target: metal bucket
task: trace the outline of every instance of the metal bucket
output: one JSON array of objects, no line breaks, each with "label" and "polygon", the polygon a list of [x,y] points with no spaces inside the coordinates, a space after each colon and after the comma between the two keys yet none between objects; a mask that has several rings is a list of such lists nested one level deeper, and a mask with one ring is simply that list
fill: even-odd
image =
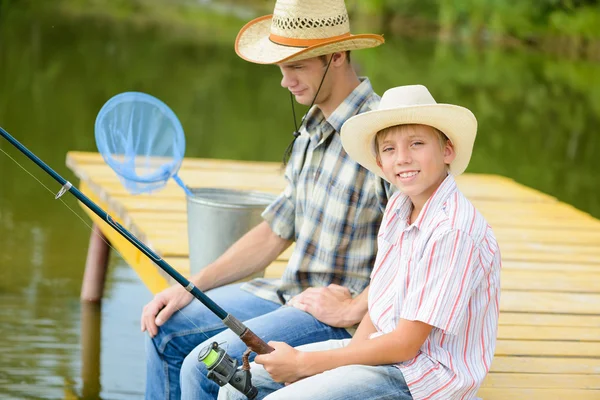
[{"label": "metal bucket", "polygon": [[[188,195],[187,200],[188,233],[190,270],[191,274],[195,274],[222,255],[230,246],[246,233],[262,221],[261,215],[264,210],[276,197],[272,194],[254,191],[244,191],[231,189],[211,188],[191,188],[192,196]],[[251,277],[263,276],[264,272],[260,272]]]}]

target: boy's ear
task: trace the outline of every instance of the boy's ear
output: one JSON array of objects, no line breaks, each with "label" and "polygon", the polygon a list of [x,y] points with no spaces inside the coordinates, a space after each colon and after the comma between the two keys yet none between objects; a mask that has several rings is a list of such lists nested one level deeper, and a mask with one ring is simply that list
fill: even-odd
[{"label": "boy's ear", "polygon": [[382,165],[381,160],[378,154],[376,157],[376,163],[379,168],[382,168]]},{"label": "boy's ear", "polygon": [[444,163],[447,164],[451,164],[454,160],[456,156],[455,150],[453,145],[451,141],[447,139],[443,152],[444,150]]}]

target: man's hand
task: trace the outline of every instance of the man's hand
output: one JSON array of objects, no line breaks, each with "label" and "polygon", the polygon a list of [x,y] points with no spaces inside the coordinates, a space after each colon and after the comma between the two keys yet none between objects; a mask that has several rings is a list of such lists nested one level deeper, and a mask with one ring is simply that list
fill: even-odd
[{"label": "man's hand", "polygon": [[254,361],[258,364],[261,364],[276,382],[287,383],[292,383],[307,376],[303,371],[304,366],[301,360],[302,352],[294,348],[283,342],[271,341],[267,344],[276,350],[268,354],[257,355]]},{"label": "man's hand", "polygon": [[174,312],[179,310],[189,304],[194,297],[180,285],[176,285],[164,290],[156,295],[153,300],[148,303],[143,309],[141,320],[141,332],[147,331],[152,338],[158,333],[158,327],[165,323],[171,317]]},{"label": "man's hand", "polygon": [[[353,300],[350,292],[347,288],[334,284],[330,284],[329,286],[320,288],[309,288],[304,291],[290,300],[288,304],[303,311],[308,312],[320,321],[334,327],[348,327],[353,325],[357,322],[353,315]],[[360,315],[358,322],[362,317]]]}]

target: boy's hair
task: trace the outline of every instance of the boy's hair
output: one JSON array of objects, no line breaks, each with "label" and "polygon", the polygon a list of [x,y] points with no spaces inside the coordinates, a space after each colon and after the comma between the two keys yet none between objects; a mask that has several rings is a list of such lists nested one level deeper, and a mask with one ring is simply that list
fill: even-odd
[{"label": "boy's hair", "polygon": [[[393,131],[398,130],[409,128],[413,129],[420,124],[404,124],[402,125],[396,125],[389,127],[383,129],[377,132],[375,136],[374,143],[375,148],[374,149],[377,159],[380,160],[379,143],[383,140]],[[422,125],[428,127],[432,129],[436,132],[439,141],[440,147],[443,150],[450,139],[442,132],[436,128],[428,125]]]}]

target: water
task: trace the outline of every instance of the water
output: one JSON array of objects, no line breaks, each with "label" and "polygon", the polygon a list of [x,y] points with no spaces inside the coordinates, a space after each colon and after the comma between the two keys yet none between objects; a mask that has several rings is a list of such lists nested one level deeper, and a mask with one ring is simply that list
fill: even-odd
[{"label": "water", "polygon": [[[293,127],[288,96],[279,86],[280,74],[276,67],[252,65],[237,58],[231,44],[242,22],[198,11],[193,24],[171,18],[160,19],[67,13],[0,10],[0,124],[68,180],[77,181],[64,163],[67,150],[95,151],[93,128],[95,117],[104,102],[117,93],[133,90],[144,91],[164,100],[177,114],[185,130],[188,156],[277,161],[291,138]],[[142,306],[152,297],[133,272],[116,256],[112,257],[102,310],[80,306],[79,295],[90,229],[38,182],[0,152],[0,373],[0,398],[74,398],[130,399],[143,397],[144,378],[143,340],[138,321]],[[594,157],[600,153],[600,75],[597,64],[559,59],[539,54],[488,48],[479,49],[418,40],[387,37],[387,43],[378,49],[352,53],[353,58],[380,93],[393,85],[425,83],[438,100],[470,107],[479,119],[479,135],[468,172],[501,174],[541,190],[600,218],[599,174]],[[58,185],[2,140],[0,147],[55,193]],[[90,223],[72,197],[64,196],[65,204]]]}]

